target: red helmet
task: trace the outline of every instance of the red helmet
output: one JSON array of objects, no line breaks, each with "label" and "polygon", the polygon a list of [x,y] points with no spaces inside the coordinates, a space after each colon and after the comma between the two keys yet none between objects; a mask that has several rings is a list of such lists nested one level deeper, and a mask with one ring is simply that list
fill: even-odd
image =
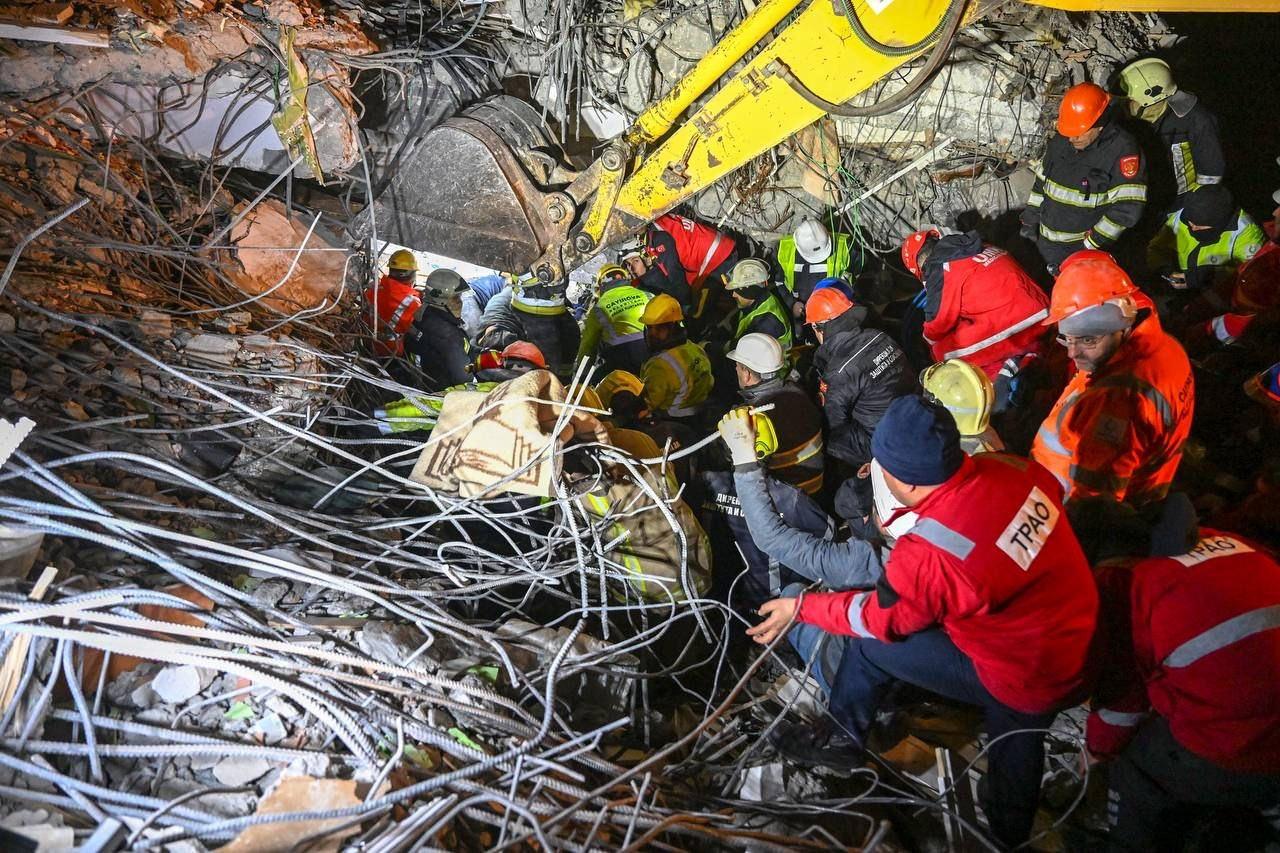
[{"label": "red helmet", "polygon": [[806,324],[812,324],[825,322],[841,315],[854,306],[853,302],[843,293],[832,286],[814,291],[805,304],[805,320]]},{"label": "red helmet", "polygon": [[931,237],[938,238],[942,236],[939,229],[931,227],[927,229],[917,231],[907,237],[903,242],[901,248],[901,257],[904,267],[918,279],[922,279],[922,273],[918,261],[919,252],[927,240]]},{"label": "red helmet", "polygon": [[1056,324],[1080,311],[1118,299],[1131,299],[1138,291],[1130,277],[1108,253],[1098,250],[1083,250],[1070,256],[1061,264],[1060,273],[1052,289],[1049,313],[1043,325]]},{"label": "red helmet", "polygon": [[517,341],[507,346],[501,353],[502,360],[513,359],[522,360],[533,364],[540,369],[547,369],[547,364],[544,355],[536,345],[526,341]]},{"label": "red helmet", "polygon": [[1098,85],[1091,83],[1081,83],[1067,90],[1060,106],[1057,124],[1058,133],[1066,137],[1074,137],[1082,135],[1094,127],[1102,116],[1110,102],[1110,95]]},{"label": "red helmet", "polygon": [[1233,293],[1233,301],[1237,309],[1243,311],[1268,311],[1280,302],[1280,250],[1270,249],[1260,253],[1240,267],[1236,275]]}]

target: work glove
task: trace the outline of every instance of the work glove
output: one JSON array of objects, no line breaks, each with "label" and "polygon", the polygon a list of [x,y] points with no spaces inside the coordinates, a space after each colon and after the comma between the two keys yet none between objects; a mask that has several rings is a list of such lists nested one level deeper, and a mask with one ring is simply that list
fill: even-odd
[{"label": "work glove", "polygon": [[1036,224],[1023,222],[1021,226],[1019,233],[1022,237],[1028,240],[1035,241],[1038,236],[1038,228]]},{"label": "work glove", "polygon": [[734,466],[757,462],[754,423],[748,409],[743,406],[732,410],[722,417],[717,426],[717,430],[728,449]]}]

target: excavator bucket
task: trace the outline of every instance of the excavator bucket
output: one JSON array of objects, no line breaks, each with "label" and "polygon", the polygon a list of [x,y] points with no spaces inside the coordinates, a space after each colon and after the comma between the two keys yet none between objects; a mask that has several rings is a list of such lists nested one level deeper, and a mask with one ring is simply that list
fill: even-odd
[{"label": "excavator bucket", "polygon": [[575,213],[572,199],[549,185],[563,174],[556,169],[563,161],[548,128],[535,108],[514,97],[502,95],[465,109],[428,132],[380,198],[375,209],[378,236],[393,242],[503,271],[524,272],[551,246],[563,240]]}]

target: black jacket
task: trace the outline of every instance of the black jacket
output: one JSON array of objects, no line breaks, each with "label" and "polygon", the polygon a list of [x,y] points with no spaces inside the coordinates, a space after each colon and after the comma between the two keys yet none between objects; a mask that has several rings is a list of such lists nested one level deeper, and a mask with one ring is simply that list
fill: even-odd
[{"label": "black jacket", "polygon": [[1180,91],[1169,98],[1169,107],[1155,125],[1155,131],[1163,144],[1165,161],[1164,166],[1170,170],[1179,205],[1199,185],[1222,184],[1226,169],[1217,118],[1193,94]]},{"label": "black jacket", "polygon": [[541,351],[550,369],[563,378],[572,375],[581,335],[580,328],[568,310],[553,314],[534,314],[519,310],[512,302],[512,290],[508,288],[492,298],[486,306],[481,322],[482,329],[491,329],[486,335],[483,331],[478,340],[479,346],[501,350],[511,343],[522,340],[532,343]]},{"label": "black jacket", "polygon": [[876,425],[894,399],[915,390],[916,383],[903,352],[894,340],[880,330],[864,327],[866,308],[856,306],[826,324],[824,331],[825,340],[816,352],[815,361],[824,389],[823,409],[828,431],[826,446],[828,454],[859,467],[871,460],[871,437]]},{"label": "black jacket", "polygon": [[745,402],[754,407],[774,404],[774,409],[768,413],[777,437],[777,451],[765,462],[772,476],[813,494],[821,489],[825,463],[822,447],[823,418],[818,409],[806,393],[795,385],[775,379],[741,391]]},{"label": "black jacket", "polygon": [[1140,219],[1147,201],[1146,161],[1135,138],[1111,118],[1096,141],[1084,150],[1078,152],[1065,137],[1057,133],[1049,140],[1044,159],[1022,217],[1022,222],[1038,227],[1038,247],[1047,264],[1055,267],[1071,254],[1083,248],[1107,248]]},{"label": "black jacket", "polygon": [[[810,580],[810,576],[795,572],[770,557],[757,547],[737,494],[733,471],[702,473],[707,489],[702,520],[713,542],[720,542],[722,531],[736,543],[746,564],[747,571],[735,587],[733,600],[729,603],[740,610],[753,611],[766,601],[779,595],[788,584]],[[834,523],[807,494],[771,476],[762,478],[774,512],[785,526],[824,540],[832,540],[834,532]]]},{"label": "black jacket", "polygon": [[471,377],[467,370],[469,362],[466,334],[459,319],[443,308],[429,304],[425,304],[413,327],[413,333],[405,348],[418,358],[421,370],[434,380],[437,390],[469,381]]}]

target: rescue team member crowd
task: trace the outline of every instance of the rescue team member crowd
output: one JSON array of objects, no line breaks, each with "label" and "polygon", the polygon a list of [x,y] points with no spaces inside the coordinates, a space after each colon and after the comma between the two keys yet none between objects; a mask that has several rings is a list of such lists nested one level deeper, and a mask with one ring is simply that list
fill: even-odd
[{"label": "rescue team member crowd", "polygon": [[[713,547],[712,589],[755,623],[746,634],[763,645],[783,634],[828,695],[830,715],[819,724],[777,724],[769,736],[783,757],[802,765],[860,767],[893,687],[902,682],[981,709],[990,746],[981,800],[994,838],[1011,849],[1029,839],[1044,769],[1043,734],[1060,711],[1088,701],[1087,756],[1109,764],[1109,844],[1116,850],[1163,850],[1177,841],[1188,806],[1254,808],[1280,829],[1280,570],[1269,549],[1277,543],[1280,417],[1280,257],[1274,220],[1263,230],[1231,198],[1215,119],[1193,95],[1179,90],[1166,63],[1148,58],[1122,70],[1123,100],[1088,82],[1069,89],[1021,220],[1047,271],[1044,288],[1003,248],[943,227],[923,227],[902,242],[902,273],[923,285],[915,299],[873,306],[862,289],[869,260],[856,238],[808,217],[765,258],[749,242],[677,214],[663,215],[596,276],[594,291],[574,294],[563,285],[500,275],[467,282],[449,270],[434,270],[418,290],[414,255],[397,251],[386,276],[365,295],[378,316],[377,353],[412,360],[435,389],[500,382],[538,368],[569,378],[583,358],[598,363],[596,396],[618,425],[679,448],[718,428],[724,446],[698,455],[678,473]],[[1148,159],[1128,127],[1148,122],[1161,147]],[[1144,223],[1145,258],[1133,244]],[[767,425],[751,409],[769,407]]]}]

